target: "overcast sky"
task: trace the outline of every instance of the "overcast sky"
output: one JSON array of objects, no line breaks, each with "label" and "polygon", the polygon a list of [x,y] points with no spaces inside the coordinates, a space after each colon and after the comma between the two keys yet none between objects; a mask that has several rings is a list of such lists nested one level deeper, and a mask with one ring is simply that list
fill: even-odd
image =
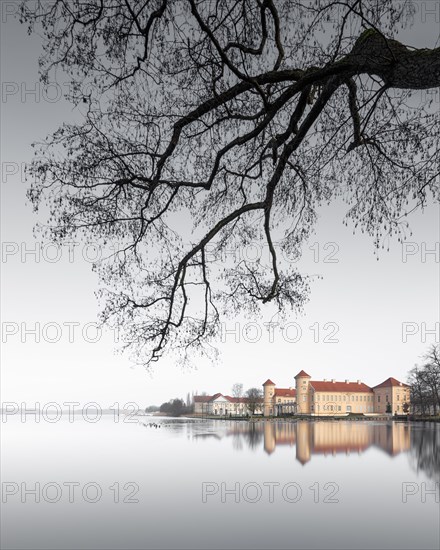
[{"label": "overcast sky", "polygon": [[[410,220],[413,233],[403,248],[397,241],[389,243],[390,251],[380,251],[378,261],[371,239],[342,225],[345,205],[337,204],[321,209],[316,231],[298,264],[305,273],[323,276],[313,282],[311,295],[302,317],[292,317],[285,332],[275,325],[269,333],[263,324],[271,321],[271,308],[253,323],[247,319],[225,320],[225,335],[218,345],[220,358],[217,364],[200,363],[197,369],[183,370],[165,359],[150,371],[132,366],[127,355],[114,354],[118,346],[112,333],[96,334],[94,327],[99,309],[94,293],[98,287],[97,279],[91,269],[94,251],[87,243],[59,249],[44,242],[38,257],[28,252],[37,248],[42,238],[33,236],[33,228],[38,219],[25,198],[26,184],[22,175],[22,165],[32,157],[31,142],[42,138],[65,121],[73,121],[81,116],[62,97],[63,81],[45,88],[38,82],[37,60],[41,45],[37,37],[28,37],[25,29],[5,11],[6,2],[2,2],[1,41],[1,71],[2,93],[1,111],[2,317],[2,402],[96,401],[104,407],[133,401],[140,405],[155,404],[194,391],[229,393],[233,382],[242,382],[245,387],[260,386],[268,377],[281,387],[293,386],[295,373],[304,368],[313,378],[360,379],[372,386],[391,376],[405,381],[408,371],[439,335],[432,333],[439,316],[439,209],[437,204],[412,215]],[[438,2],[420,2],[414,25],[401,39],[415,47],[433,47],[438,39],[439,19]],[[36,326],[39,340],[24,332]],[[254,248],[240,252],[249,256],[260,252]],[[440,108],[438,90],[435,99]]]}]

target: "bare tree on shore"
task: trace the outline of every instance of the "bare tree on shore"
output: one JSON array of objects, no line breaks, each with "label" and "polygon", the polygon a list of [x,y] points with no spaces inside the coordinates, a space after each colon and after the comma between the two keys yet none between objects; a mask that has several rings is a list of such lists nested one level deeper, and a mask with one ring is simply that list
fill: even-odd
[{"label": "bare tree on shore", "polygon": [[241,383],[234,383],[232,387],[232,396],[236,398],[241,398],[243,395],[243,384]]},{"label": "bare tree on shore", "polygon": [[408,381],[411,387],[411,403],[414,412],[421,415],[430,414],[436,415],[440,410],[440,346],[436,345],[432,345],[423,357],[424,361],[421,366],[416,366],[410,371]]},{"label": "bare tree on shore", "polygon": [[251,388],[246,391],[247,407],[248,411],[253,415],[257,412],[262,412],[263,402],[263,391],[259,388]]}]

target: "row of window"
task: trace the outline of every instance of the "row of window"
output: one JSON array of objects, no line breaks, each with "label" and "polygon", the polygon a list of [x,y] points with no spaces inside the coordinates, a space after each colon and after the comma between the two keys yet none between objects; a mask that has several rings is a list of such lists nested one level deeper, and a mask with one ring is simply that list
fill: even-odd
[{"label": "row of window", "polygon": [[[408,398],[409,400],[409,394],[403,394],[403,399],[404,403]],[[386,403],[389,403],[389,396],[387,393],[385,397]],[[400,401],[400,394],[397,394],[396,397],[397,399],[395,400]],[[377,396],[377,401],[380,402],[380,395]]]},{"label": "row of window", "polygon": [[[327,395],[315,394],[315,401],[319,401],[321,400],[326,402],[331,401],[350,401],[350,396],[345,394],[333,395]],[[355,395],[357,396],[351,395],[351,401],[366,401],[371,402],[375,399],[373,395]],[[381,396],[377,394],[377,402],[380,402]],[[388,393],[385,397],[387,403],[389,402],[389,398]],[[400,401],[400,394],[397,394],[397,401]],[[303,396],[303,401],[306,401],[306,396]],[[404,393],[403,397],[405,402],[406,396]]]},{"label": "row of window", "polygon": [[[214,411],[220,410],[221,411],[225,410],[228,411],[242,411],[248,407],[241,403],[239,404],[214,404],[213,406],[207,405],[205,407],[208,411],[211,407]],[[257,409],[261,408],[260,407],[257,403],[256,408]]]},{"label": "row of window", "polygon": [[[408,412],[408,410],[405,411],[405,409],[404,405],[400,406],[401,405],[396,405],[396,407],[395,411],[401,413],[399,412],[405,413],[403,412]],[[386,409],[386,407],[382,407],[382,409],[380,405],[377,408],[377,412],[387,412]]]},{"label": "row of window", "polygon": [[[321,410],[326,411],[340,412],[343,410],[342,409],[341,405],[333,405],[327,404],[329,405],[323,405],[323,406]],[[372,405],[360,405],[358,408],[358,412],[374,412],[374,406]],[[351,405],[347,405],[346,408],[346,412],[350,412],[353,410],[352,409]],[[316,405],[316,412],[320,411],[319,405]],[[314,407],[312,406],[311,408],[311,412],[314,412]]]},{"label": "row of window", "polygon": [[[325,395],[315,394],[315,401],[319,401],[321,400],[325,402],[332,401],[350,401],[350,396],[345,394],[341,395],[342,394],[336,395]],[[359,395],[351,395],[351,401],[373,401],[373,395],[363,395],[365,396]]]}]

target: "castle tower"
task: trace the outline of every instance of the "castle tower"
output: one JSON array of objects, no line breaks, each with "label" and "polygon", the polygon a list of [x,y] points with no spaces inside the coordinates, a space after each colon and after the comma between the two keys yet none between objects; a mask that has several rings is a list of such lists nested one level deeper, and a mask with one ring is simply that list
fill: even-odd
[{"label": "castle tower", "polygon": [[310,414],[311,410],[310,398],[309,393],[309,382],[311,378],[303,369],[295,376],[296,386],[296,393],[297,413],[302,414]]},{"label": "castle tower", "polygon": [[274,415],[274,407],[275,401],[274,397],[275,389],[275,385],[269,378],[263,385],[264,403],[263,412],[264,416],[270,416]]}]

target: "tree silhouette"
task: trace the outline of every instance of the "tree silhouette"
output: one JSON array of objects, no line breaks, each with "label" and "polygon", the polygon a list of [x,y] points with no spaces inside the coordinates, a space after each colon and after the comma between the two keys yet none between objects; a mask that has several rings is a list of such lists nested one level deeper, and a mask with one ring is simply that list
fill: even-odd
[{"label": "tree silhouette", "polygon": [[440,408],[440,346],[435,344],[431,346],[423,357],[423,364],[420,366],[416,365],[413,369],[410,370],[408,379],[411,386],[411,399],[413,410],[416,414],[431,414],[436,415]]},{"label": "tree silhouette", "polygon": [[[438,193],[435,186],[438,163],[439,113],[419,91],[440,85],[440,49],[415,49],[396,40],[399,30],[411,23],[411,5],[390,0],[307,1],[293,0],[148,0],[54,0],[31,9],[24,2],[21,19],[44,37],[44,47],[40,62],[43,81],[62,70],[72,79],[69,98],[85,116],[79,124],[64,124],[37,149],[38,158],[29,169],[35,180],[28,194],[34,206],[48,206],[52,240],[81,235],[114,246],[108,260],[96,266],[101,278],[104,322],[124,327],[124,342],[134,346],[137,359],[146,364],[158,359],[168,348],[179,349],[184,359],[191,348],[203,352],[217,336],[222,311],[233,314],[242,309],[254,314],[262,304],[273,302],[281,313],[304,306],[309,283],[284,256],[298,253],[313,228],[318,207],[342,197],[348,204],[345,222],[370,233],[379,247],[389,235],[405,236],[407,212],[423,206]],[[269,261],[217,261],[224,251],[256,241],[266,244]]]},{"label": "tree silhouette", "polygon": [[233,397],[237,398],[241,398],[243,395],[243,384],[241,383],[234,383],[231,390],[232,394]]},{"label": "tree silhouette", "polygon": [[246,391],[245,395],[247,400],[246,403],[248,412],[253,415],[257,412],[262,412],[263,400],[263,391],[259,388],[251,388]]}]

